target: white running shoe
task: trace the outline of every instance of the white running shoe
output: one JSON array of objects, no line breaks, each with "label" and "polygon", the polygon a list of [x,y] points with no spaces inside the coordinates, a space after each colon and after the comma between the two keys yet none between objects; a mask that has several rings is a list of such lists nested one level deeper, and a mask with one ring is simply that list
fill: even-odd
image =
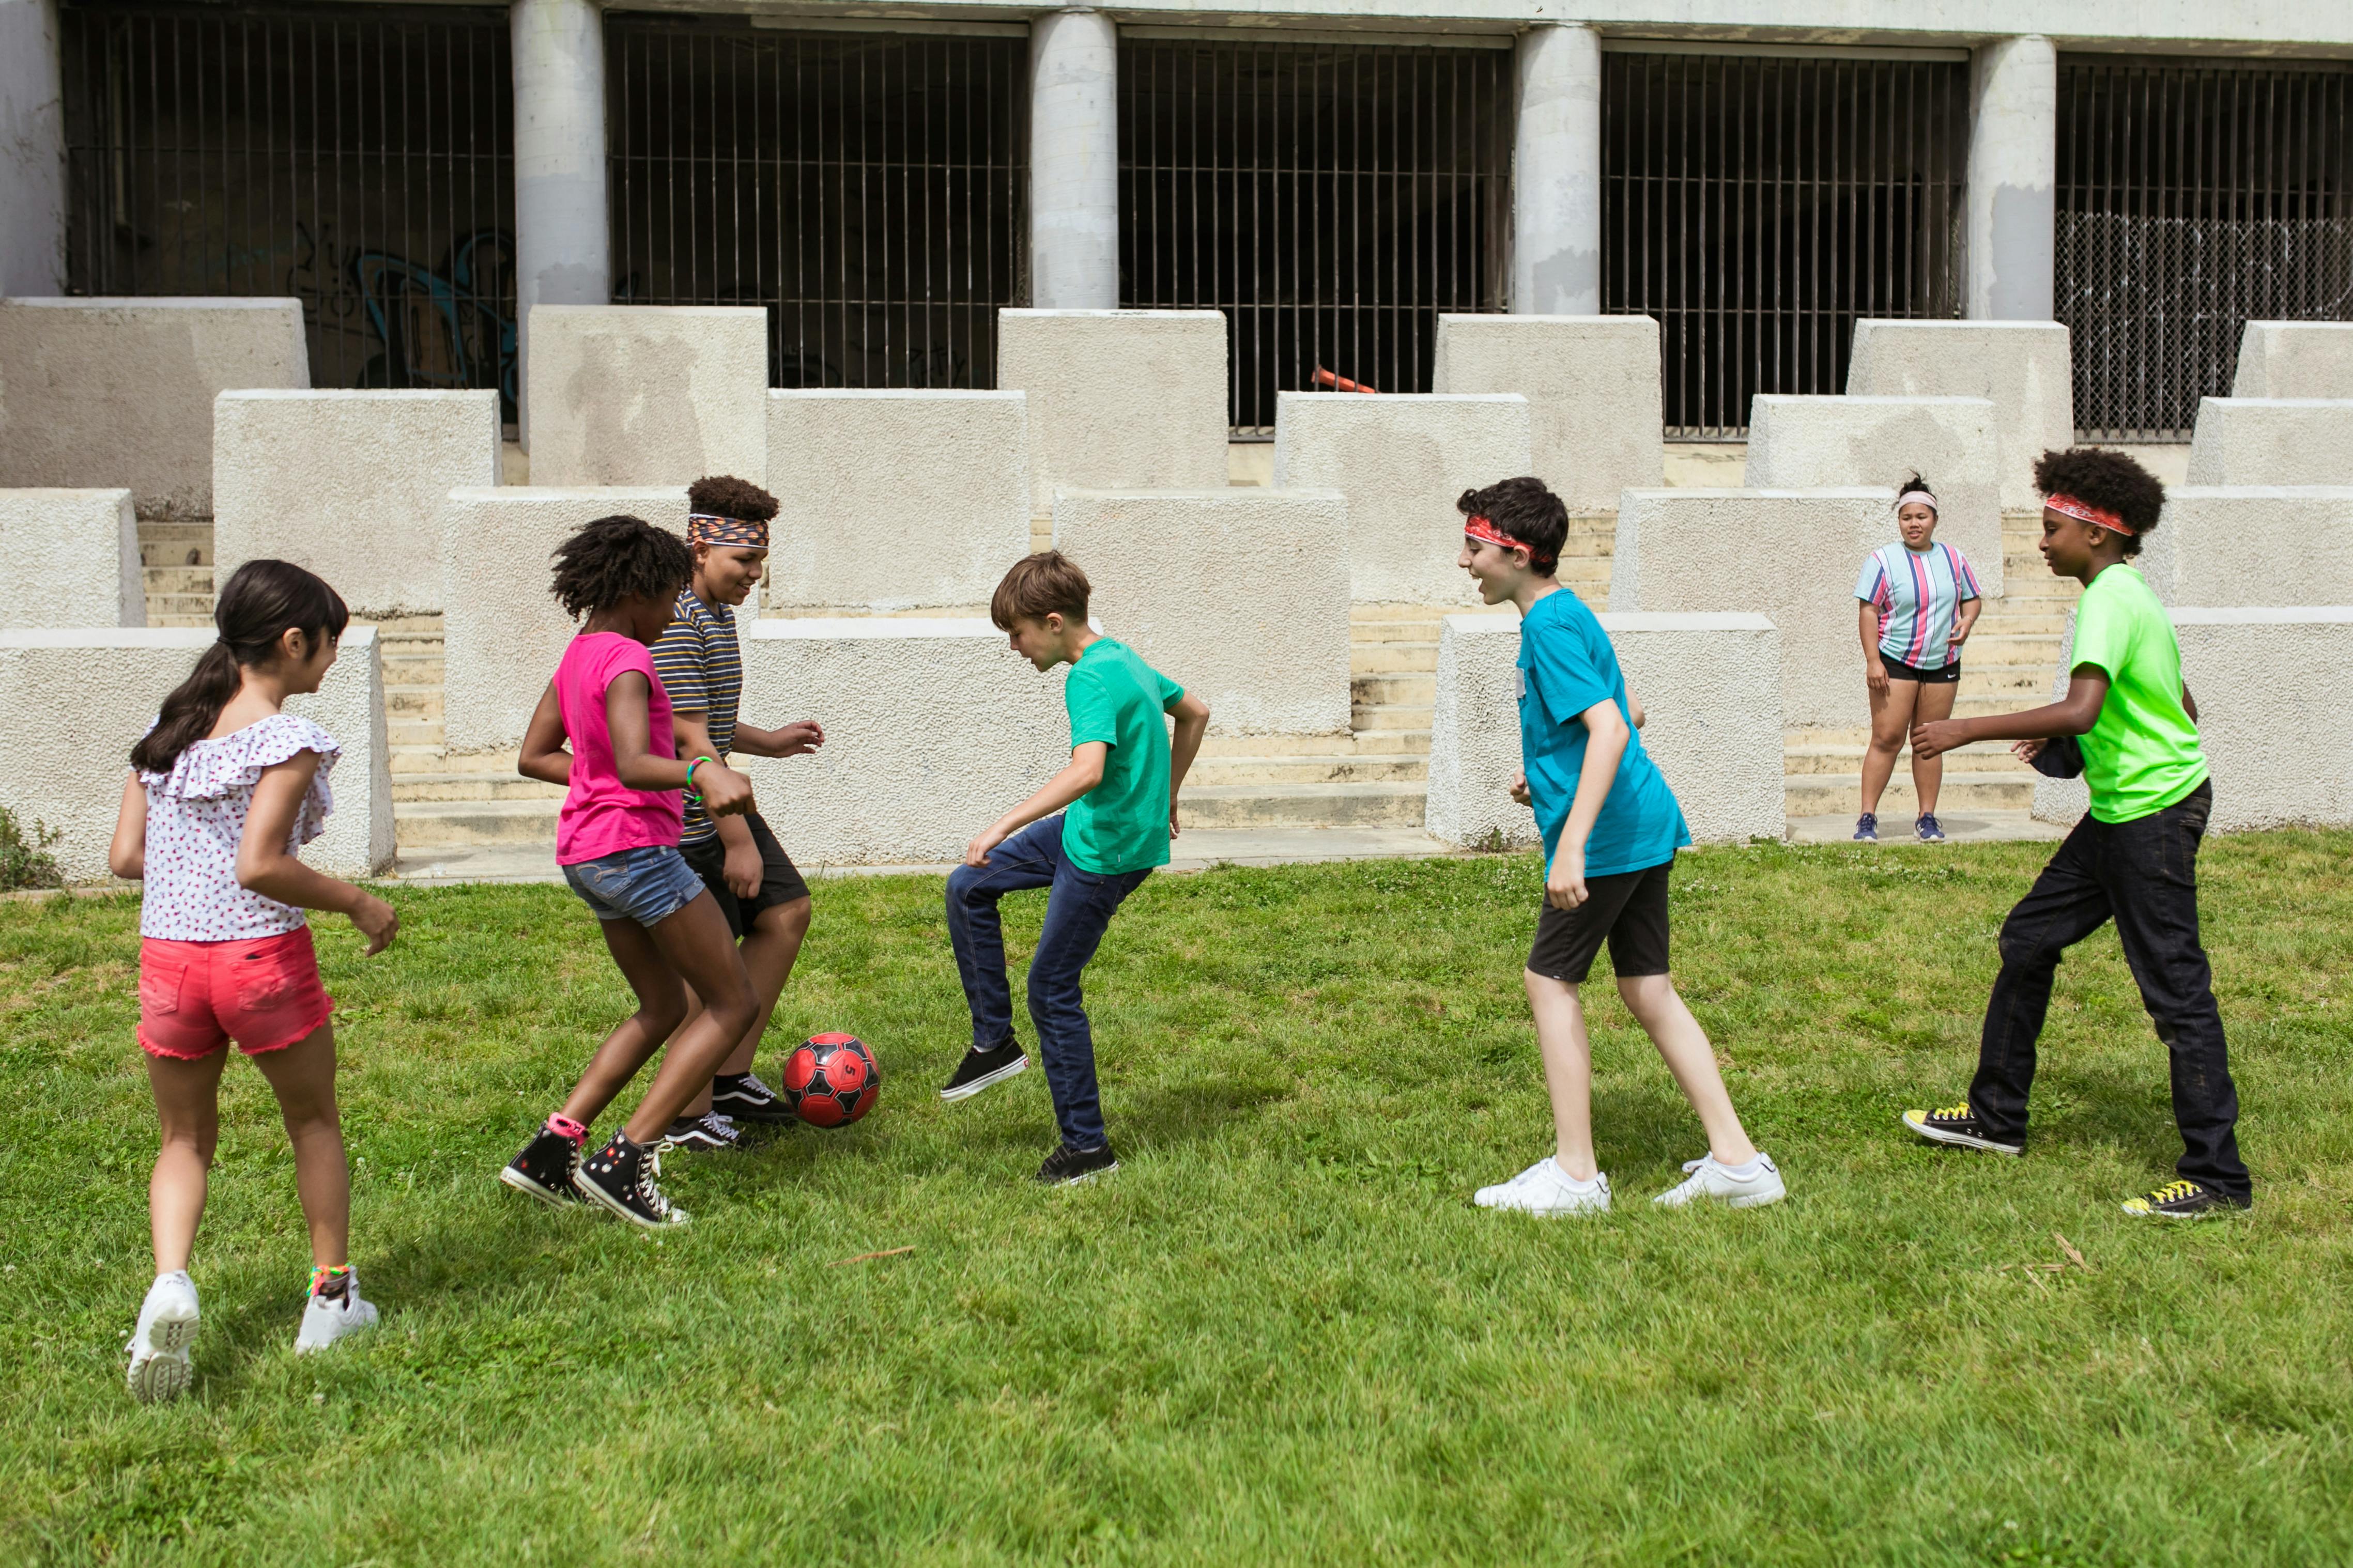
[{"label": "white running shoe", "polygon": [[165,1402],[184,1393],[191,1379],[190,1352],[199,1325],[199,1306],[191,1279],[184,1269],[159,1275],[147,1293],[128,1347],[131,1352],[127,1376],[128,1388],[134,1398],[147,1404]]},{"label": "white running shoe", "polygon": [[1785,1185],[1774,1162],[1760,1151],[1754,1163],[1754,1169],[1743,1177],[1711,1155],[1683,1164],[1688,1179],[1653,1198],[1654,1205],[1679,1208],[1702,1198],[1721,1202],[1733,1208],[1760,1206],[1778,1202],[1786,1196]]},{"label": "white running shoe", "polygon": [[1599,1172],[1589,1183],[1577,1183],[1566,1174],[1554,1157],[1546,1156],[1505,1183],[1477,1190],[1473,1201],[1481,1207],[1519,1211],[1546,1216],[1607,1212],[1610,1206],[1610,1193],[1607,1174]]},{"label": "white running shoe", "polygon": [[355,1272],[349,1276],[349,1289],[339,1300],[313,1293],[309,1297],[295,1346],[297,1354],[311,1353],[327,1348],[342,1338],[375,1325],[379,1318],[376,1307],[361,1297]]}]

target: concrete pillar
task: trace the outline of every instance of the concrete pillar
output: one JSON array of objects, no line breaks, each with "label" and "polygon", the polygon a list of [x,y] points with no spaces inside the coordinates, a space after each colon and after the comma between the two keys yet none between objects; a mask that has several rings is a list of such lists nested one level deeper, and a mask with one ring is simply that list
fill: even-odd
[{"label": "concrete pillar", "polygon": [[49,297],[65,293],[65,142],[61,94],[60,41],[56,0],[0,0],[0,295]]},{"label": "concrete pillar", "polygon": [[2055,266],[2056,50],[2048,37],[2029,36],[1997,41],[1977,50],[1972,69],[1973,113],[1968,174],[1965,310],[1971,319],[2046,321],[2053,319]]},{"label": "concrete pillar", "polygon": [[1510,308],[1513,313],[1588,315],[1600,312],[1601,203],[1601,53],[1599,34],[1584,26],[1539,24],[1521,34],[1517,50],[1518,115],[1514,155],[1514,272]]},{"label": "concrete pillar", "polygon": [[1119,305],[1117,181],[1117,36],[1112,18],[1091,9],[1071,8],[1041,16],[1032,23],[1030,174],[1030,303],[1039,309],[1116,309]]},{"label": "concrete pillar", "polygon": [[[591,0],[514,0],[512,10],[514,91],[514,149],[519,332],[518,400],[527,385],[531,310],[539,303],[602,305],[611,302],[606,168],[605,67],[600,7]],[[520,408],[523,443],[528,446],[528,407]]]}]

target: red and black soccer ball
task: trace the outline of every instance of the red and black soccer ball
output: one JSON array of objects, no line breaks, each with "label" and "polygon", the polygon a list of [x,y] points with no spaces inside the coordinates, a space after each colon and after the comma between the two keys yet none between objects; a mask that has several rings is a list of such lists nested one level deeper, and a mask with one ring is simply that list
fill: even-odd
[{"label": "red and black soccer ball", "polygon": [[788,1057],[782,1074],[783,1097],[805,1123],[822,1128],[842,1127],[855,1121],[871,1110],[879,1094],[880,1068],[870,1050],[856,1037],[842,1032],[815,1035]]}]

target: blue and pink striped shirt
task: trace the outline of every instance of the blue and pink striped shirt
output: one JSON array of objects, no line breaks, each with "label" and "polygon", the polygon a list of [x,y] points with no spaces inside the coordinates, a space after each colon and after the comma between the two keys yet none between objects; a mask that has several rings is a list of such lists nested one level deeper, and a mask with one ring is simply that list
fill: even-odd
[{"label": "blue and pink striped shirt", "polygon": [[1914,552],[1899,541],[1876,550],[1864,563],[1855,588],[1856,598],[1877,607],[1882,655],[1915,668],[1938,669],[1958,658],[1950,643],[1962,601],[1981,598],[1980,588],[1965,557],[1949,544],[1932,543],[1926,551]]}]

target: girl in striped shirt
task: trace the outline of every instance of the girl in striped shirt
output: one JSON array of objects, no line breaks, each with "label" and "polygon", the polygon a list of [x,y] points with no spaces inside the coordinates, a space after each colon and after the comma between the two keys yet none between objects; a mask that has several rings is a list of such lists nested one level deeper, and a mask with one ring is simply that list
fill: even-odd
[{"label": "girl in striped shirt", "polygon": [[[1895,510],[1901,540],[1877,549],[1865,560],[1857,582],[1858,619],[1872,717],[1872,737],[1862,765],[1861,813],[1853,837],[1856,841],[1877,842],[1876,809],[1913,723],[1947,719],[1953,711],[1960,673],[1960,651],[1983,605],[1977,579],[1959,550],[1933,541],[1938,518],[1936,498],[1916,471],[1900,489]],[[1934,813],[1942,778],[1942,760],[1915,756],[1912,768],[1917,803],[1916,835],[1922,842],[1942,842],[1945,837]]]}]

